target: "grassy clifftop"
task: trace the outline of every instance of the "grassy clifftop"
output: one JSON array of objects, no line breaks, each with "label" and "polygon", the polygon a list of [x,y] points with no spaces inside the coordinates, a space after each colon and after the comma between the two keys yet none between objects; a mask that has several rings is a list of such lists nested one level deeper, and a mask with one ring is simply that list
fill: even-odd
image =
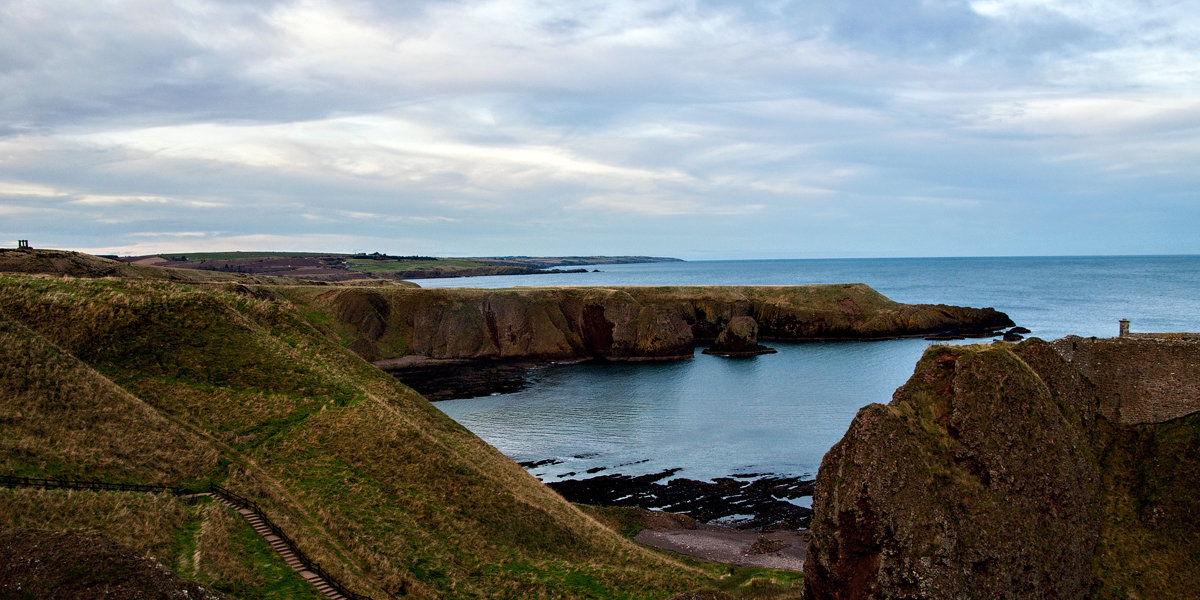
[{"label": "grassy clifftop", "polygon": [[[305,551],[355,590],[376,597],[566,597],[659,598],[716,582],[717,571],[679,562],[635,545],[561,499],[512,462],[433,408],[426,400],[358,358],[310,324],[302,309],[266,288],[122,277],[88,279],[11,274],[0,276],[0,460],[5,470],[15,473],[165,482],[215,480],[259,501]],[[172,498],[139,509],[114,499],[111,492],[0,492],[0,512],[12,516],[8,525],[59,528],[85,522],[119,536],[121,527],[95,513],[139,514],[137,521],[158,524],[161,560],[184,573],[219,582],[243,597],[269,597],[250,584],[232,584],[244,562],[265,561],[237,529],[202,506],[180,505]],[[73,498],[91,506],[80,519],[67,516]]]},{"label": "grassy clifftop", "polygon": [[748,316],[756,320],[762,338],[789,340],[848,339],[880,339],[948,332],[985,333],[1013,324],[1005,314],[994,310],[938,305],[911,305],[896,303],[862,283],[800,286],[708,286],[523,288],[492,290],[480,289],[341,289],[310,287],[279,288],[280,292],[304,309],[313,323],[339,337],[345,345],[369,360],[414,355],[433,358],[511,358],[549,360],[598,358],[627,360],[691,357],[696,341],[713,340],[734,317]]}]

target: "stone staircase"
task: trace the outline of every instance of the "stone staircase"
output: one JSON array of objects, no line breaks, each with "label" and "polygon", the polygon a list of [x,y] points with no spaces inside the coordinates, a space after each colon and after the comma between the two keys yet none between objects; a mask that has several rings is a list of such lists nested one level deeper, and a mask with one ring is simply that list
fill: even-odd
[{"label": "stone staircase", "polygon": [[291,568],[302,578],[311,584],[326,597],[332,600],[351,600],[335,589],[333,585],[318,574],[307,569],[289,545],[271,531],[260,515],[248,508],[242,507],[219,495],[211,493],[196,494],[211,497],[220,503],[234,510],[241,515],[284,561]]}]

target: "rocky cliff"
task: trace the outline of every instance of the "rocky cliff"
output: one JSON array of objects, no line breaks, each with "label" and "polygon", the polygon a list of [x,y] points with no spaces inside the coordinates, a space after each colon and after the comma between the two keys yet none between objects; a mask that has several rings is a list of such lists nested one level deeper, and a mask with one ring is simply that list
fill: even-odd
[{"label": "rocky cliff", "polygon": [[879,339],[940,333],[985,334],[1012,324],[1006,315],[995,310],[938,305],[908,305],[897,303],[862,284],[774,287],[760,286],[632,287],[606,288],[528,288],[501,290],[455,289],[347,289],[283,291],[298,302],[334,318],[326,325],[337,332],[352,350],[371,360],[417,355],[437,359],[487,358],[500,359],[573,360],[596,358],[612,360],[654,360],[690,357],[697,342],[713,340],[736,317],[750,317],[758,327],[759,338],[775,340]]},{"label": "rocky cliff", "polygon": [[[1143,390],[1132,402],[1152,405],[1155,389],[1096,374],[1115,372],[1155,372],[1164,356],[1154,341],[1120,341],[1120,348],[1077,339],[1055,342],[1059,350],[1074,348],[1069,361],[1051,345],[1036,339],[1017,345],[930,348],[890,404],[863,407],[842,440],[824,458],[816,483],[812,540],[805,568],[808,598],[1004,598],[1183,597],[1200,582],[1200,532],[1189,515],[1200,506],[1200,493],[1190,484],[1200,472],[1200,415],[1195,413],[1152,424],[1118,423],[1107,403],[1115,391]],[[1181,380],[1200,379],[1200,364],[1175,356]]]}]

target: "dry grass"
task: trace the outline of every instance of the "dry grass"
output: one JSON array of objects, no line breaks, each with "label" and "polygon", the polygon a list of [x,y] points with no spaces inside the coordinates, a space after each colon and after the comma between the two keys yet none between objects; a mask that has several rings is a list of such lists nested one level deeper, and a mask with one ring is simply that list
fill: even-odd
[{"label": "dry grass", "polygon": [[176,536],[195,510],[183,500],[171,494],[156,494],[132,492],[102,492],[69,490],[13,489],[0,488],[0,528],[61,529],[86,529],[102,533],[168,565],[176,563]]},{"label": "dry grass", "polygon": [[[99,414],[43,411],[41,418],[55,422],[35,432],[22,416],[0,421],[0,438],[42,445],[44,454],[74,434],[91,440],[120,429],[158,431],[163,459],[138,461],[158,451],[148,446],[127,454],[112,472],[161,479],[207,472],[258,501],[305,551],[355,590],[379,597],[406,592],[418,597],[595,597],[660,598],[714,579],[717,569],[693,566],[637,546],[588,517],[406,387],[362,361],[308,323],[292,303],[211,288],[198,288],[158,281],[55,279],[25,276],[0,276],[0,310],[12,340],[46,347],[3,375],[6,393],[29,393],[22,407],[47,390],[80,406],[110,407]],[[229,556],[226,525],[208,520],[184,538],[194,540],[180,564],[235,586],[251,581],[232,564],[204,556]],[[47,460],[11,451],[9,465],[36,473]],[[74,443],[101,460],[118,452],[95,442]],[[65,461],[69,465],[92,464],[78,457]]]},{"label": "dry grass", "polygon": [[216,467],[218,455],[212,448],[170,421],[121,388],[32,331],[0,315],[0,395],[4,400],[0,405],[0,472],[31,476],[98,477],[110,480],[171,485],[208,474]]},{"label": "dry grass", "polygon": [[209,586],[242,599],[319,599],[319,593],[290,569],[249,526],[244,520],[230,509],[211,501],[192,502],[170,494],[64,490],[17,489],[0,488],[0,529],[13,528],[56,530],[87,530],[101,533],[167,566],[184,579]]}]

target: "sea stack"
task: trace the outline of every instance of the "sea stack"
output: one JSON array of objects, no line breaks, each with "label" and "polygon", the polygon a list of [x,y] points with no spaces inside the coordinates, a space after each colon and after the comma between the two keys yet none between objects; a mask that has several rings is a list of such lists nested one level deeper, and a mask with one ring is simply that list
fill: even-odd
[{"label": "sea stack", "polygon": [[732,318],[720,332],[716,340],[711,347],[702,352],[708,354],[735,357],[774,353],[774,349],[758,344],[757,340],[759,325],[752,316],[739,316]]}]

